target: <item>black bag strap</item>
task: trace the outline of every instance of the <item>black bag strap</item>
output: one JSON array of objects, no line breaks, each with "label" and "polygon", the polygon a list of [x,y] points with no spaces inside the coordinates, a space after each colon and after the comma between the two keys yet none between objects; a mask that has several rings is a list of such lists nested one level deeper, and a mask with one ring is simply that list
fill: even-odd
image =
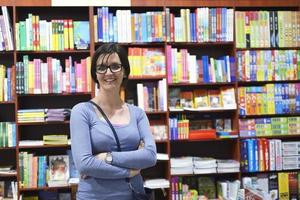
[{"label": "black bag strap", "polygon": [[95,106],[96,106],[96,107],[100,112],[110,127],[114,135],[117,145],[117,149],[120,153],[121,152],[121,148],[120,144],[119,139],[115,130],[113,126],[108,118],[104,112],[99,105],[92,101],[88,101]]}]

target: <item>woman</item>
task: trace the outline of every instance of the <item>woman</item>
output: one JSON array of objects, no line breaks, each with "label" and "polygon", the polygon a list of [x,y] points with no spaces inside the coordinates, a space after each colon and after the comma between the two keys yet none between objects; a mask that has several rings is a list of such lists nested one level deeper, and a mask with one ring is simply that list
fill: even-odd
[{"label": "woman", "polygon": [[[156,147],[150,131],[149,121],[144,111],[138,107],[124,103],[121,99],[119,94],[121,85],[125,86],[130,72],[130,68],[127,54],[125,50],[116,44],[107,43],[100,46],[92,57],[91,75],[93,80],[100,88],[96,97],[89,102],[79,103],[72,109],[70,123],[72,150],[75,164],[80,173],[85,178],[81,178],[78,188],[77,199],[81,200],[120,199],[125,200],[134,199],[133,195],[145,193],[143,186],[143,181],[139,170],[156,165]],[[112,130],[104,117],[96,107],[100,106],[111,123],[116,132],[122,151],[118,151],[116,140]]]}]

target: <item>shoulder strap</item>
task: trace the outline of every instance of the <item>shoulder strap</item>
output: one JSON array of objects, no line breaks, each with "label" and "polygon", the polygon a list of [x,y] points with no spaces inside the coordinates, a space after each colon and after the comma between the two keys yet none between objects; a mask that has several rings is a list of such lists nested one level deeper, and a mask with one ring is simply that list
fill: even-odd
[{"label": "shoulder strap", "polygon": [[104,112],[99,105],[92,101],[88,101],[95,106],[96,106],[96,107],[102,115],[110,127],[113,133],[117,144],[117,148],[119,152],[121,151],[121,147],[120,144],[119,139],[115,130],[113,126],[108,118]]}]

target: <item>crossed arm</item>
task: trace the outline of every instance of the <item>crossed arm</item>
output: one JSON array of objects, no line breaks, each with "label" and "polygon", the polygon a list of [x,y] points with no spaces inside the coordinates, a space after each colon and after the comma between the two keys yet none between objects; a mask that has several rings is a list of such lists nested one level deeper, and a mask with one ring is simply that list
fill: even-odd
[{"label": "crossed arm", "polygon": [[[140,120],[138,120],[138,127],[140,131],[142,128],[141,136],[145,144],[138,149],[134,151],[122,152],[112,152],[113,159],[113,163],[109,164],[104,161],[106,153],[95,155],[92,154],[92,148],[90,134],[87,134],[89,130],[88,115],[87,111],[79,104],[72,109],[71,117],[70,122],[71,138],[72,152],[75,164],[77,168],[80,173],[86,176],[90,176],[98,178],[109,179],[117,179],[131,177],[138,175],[141,169],[155,165],[156,161],[156,149],[149,127],[149,123],[147,117],[142,115],[140,116]],[[146,126],[146,131],[142,129]]]}]

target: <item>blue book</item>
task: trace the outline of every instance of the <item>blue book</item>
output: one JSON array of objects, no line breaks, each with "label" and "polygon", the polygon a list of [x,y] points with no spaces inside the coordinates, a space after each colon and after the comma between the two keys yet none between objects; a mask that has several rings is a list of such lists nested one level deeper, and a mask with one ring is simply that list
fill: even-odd
[{"label": "blue book", "polygon": [[203,70],[203,82],[205,83],[209,83],[209,70],[208,68],[209,60],[208,56],[202,56]]},{"label": "blue book", "polygon": [[89,21],[74,21],[74,40],[75,48],[78,49],[88,49],[90,42],[89,24]]},{"label": "blue book", "polygon": [[76,169],[72,154],[71,150],[67,150],[67,154],[69,157],[69,164],[70,178],[79,178],[80,176],[79,171]]},{"label": "blue book", "polygon": [[254,169],[254,160],[255,162],[254,157],[255,153],[254,152],[254,140],[252,139],[246,139],[247,143],[248,162],[249,172],[252,172],[256,171]]},{"label": "blue book", "polygon": [[103,42],[103,13],[102,8],[98,8],[97,11],[97,21],[98,35],[97,33],[98,37],[98,42]]}]

